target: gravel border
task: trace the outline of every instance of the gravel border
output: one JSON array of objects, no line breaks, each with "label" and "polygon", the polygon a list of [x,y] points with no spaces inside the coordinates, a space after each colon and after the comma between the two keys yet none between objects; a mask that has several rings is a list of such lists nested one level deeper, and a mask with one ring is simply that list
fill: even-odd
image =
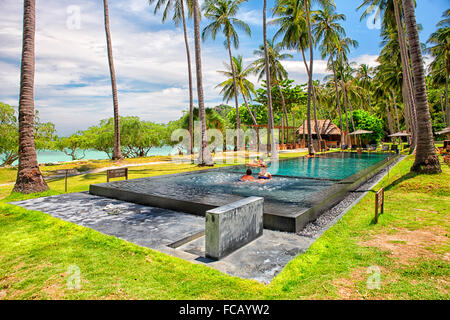
[{"label": "gravel border", "polygon": [[296,234],[315,239],[317,239],[327,230],[339,221],[345,213],[346,213],[354,206],[372,189],[381,181],[383,177],[387,175],[391,169],[407,156],[399,156],[396,160],[381,170],[356,189],[349,192],[345,198],[337,204],[325,212],[314,221],[309,223],[299,232]]}]

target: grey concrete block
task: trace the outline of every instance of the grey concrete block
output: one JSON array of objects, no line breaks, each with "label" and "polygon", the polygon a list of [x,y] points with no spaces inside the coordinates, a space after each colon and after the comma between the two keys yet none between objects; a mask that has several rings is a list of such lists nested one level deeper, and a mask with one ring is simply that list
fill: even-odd
[{"label": "grey concrete block", "polygon": [[250,197],[210,210],[206,212],[205,245],[206,257],[218,260],[222,258],[259,237],[263,234],[263,220],[264,198],[260,197]]}]

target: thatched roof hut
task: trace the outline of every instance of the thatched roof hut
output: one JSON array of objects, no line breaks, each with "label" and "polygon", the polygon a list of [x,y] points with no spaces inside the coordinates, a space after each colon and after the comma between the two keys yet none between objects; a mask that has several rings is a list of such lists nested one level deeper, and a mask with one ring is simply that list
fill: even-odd
[{"label": "thatched roof hut", "polygon": [[[331,120],[317,120],[320,134],[322,136],[341,136],[341,130],[334,124],[333,124]],[[304,134],[302,133],[308,134],[306,119],[301,126],[296,130],[297,134]],[[315,125],[315,121],[311,119],[311,132],[313,135],[317,135]]]}]

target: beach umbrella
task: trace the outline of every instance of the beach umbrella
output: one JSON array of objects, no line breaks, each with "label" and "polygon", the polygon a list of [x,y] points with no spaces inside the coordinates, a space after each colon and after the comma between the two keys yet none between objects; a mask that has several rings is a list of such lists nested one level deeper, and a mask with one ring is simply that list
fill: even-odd
[{"label": "beach umbrella", "polygon": [[362,129],[355,131],[351,133],[348,134],[351,135],[358,135],[365,134],[369,134],[373,133],[373,131],[361,130]]},{"label": "beach umbrella", "polygon": [[450,132],[450,126],[438,132],[435,133],[439,135],[445,134],[449,134]]},{"label": "beach umbrella", "polygon": [[[351,133],[348,134],[350,135],[354,135],[357,136],[355,135],[369,134],[374,132],[372,131],[371,131],[359,129],[360,130],[355,131]],[[360,147],[361,145],[361,137],[360,139]]]},{"label": "beach umbrella", "polygon": [[388,136],[390,137],[406,137],[411,136],[411,134],[404,132],[398,132],[396,133],[395,133],[391,135]]}]

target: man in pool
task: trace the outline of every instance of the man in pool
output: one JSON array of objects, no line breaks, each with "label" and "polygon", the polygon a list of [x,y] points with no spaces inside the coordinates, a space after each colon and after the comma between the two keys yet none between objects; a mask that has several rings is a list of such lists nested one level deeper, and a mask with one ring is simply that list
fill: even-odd
[{"label": "man in pool", "polygon": [[251,169],[247,169],[246,174],[247,175],[243,175],[240,179],[240,181],[251,181],[256,180],[252,175],[252,171]]}]

